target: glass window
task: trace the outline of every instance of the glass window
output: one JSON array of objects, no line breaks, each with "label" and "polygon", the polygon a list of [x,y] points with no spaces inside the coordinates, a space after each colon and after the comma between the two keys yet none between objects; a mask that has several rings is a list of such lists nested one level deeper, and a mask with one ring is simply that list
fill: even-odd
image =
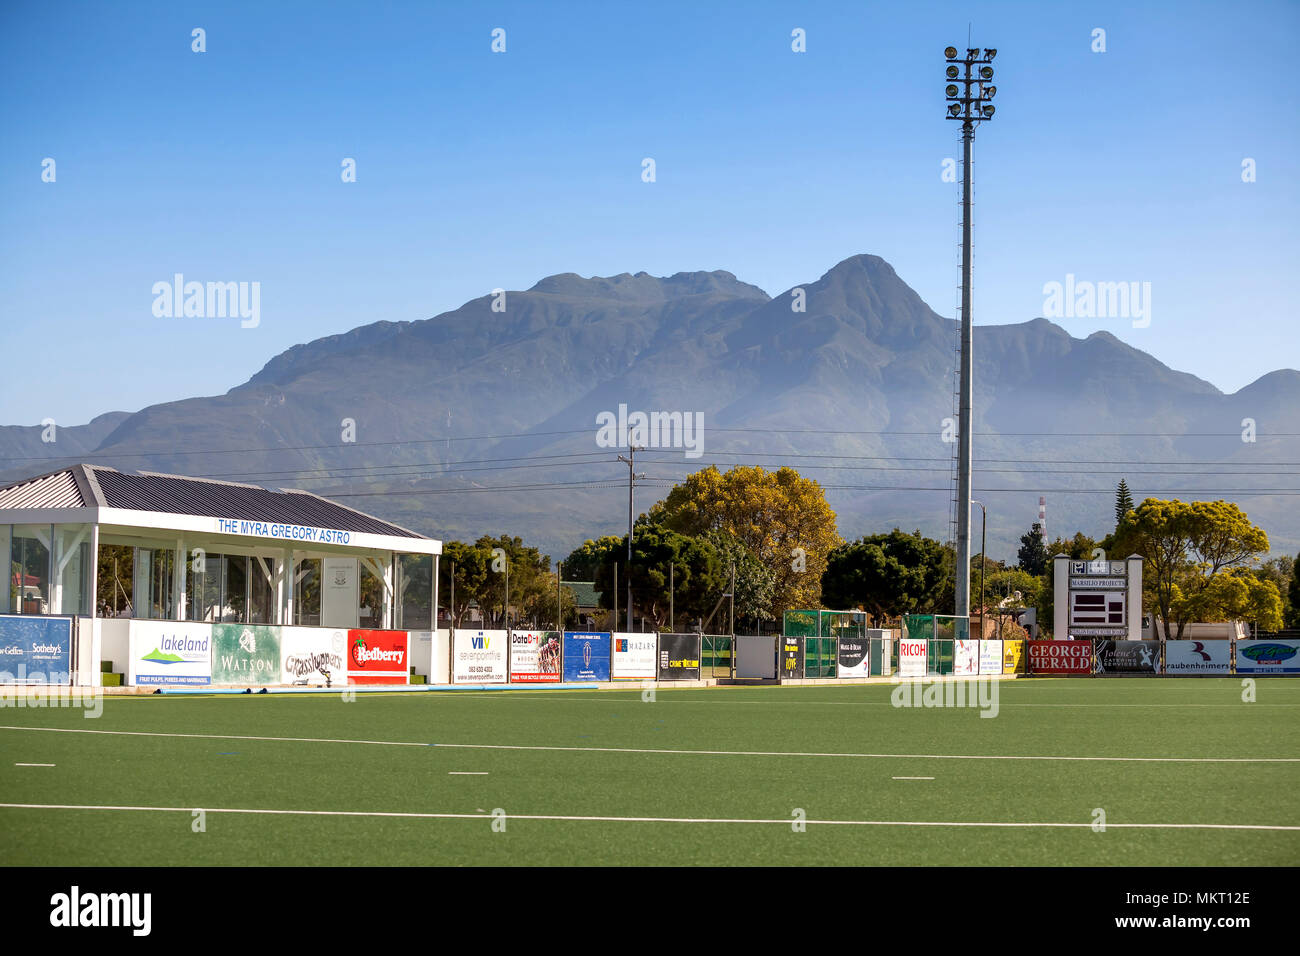
[{"label": "glass window", "polygon": [[397,564],[397,597],[394,627],[411,630],[429,630],[431,626],[433,555],[408,555],[400,555]]},{"label": "glass window", "polygon": [[10,607],[18,614],[50,614],[50,592],[49,585],[50,557],[49,546],[51,525],[15,525],[11,545],[11,564]]},{"label": "glass window", "polygon": [[129,617],[135,616],[133,608],[135,548],[131,546],[101,543],[98,556],[97,603],[99,615],[106,618]]},{"label": "glass window", "polygon": [[174,549],[148,549],[149,555],[148,571],[149,575],[149,618],[165,620],[177,620],[174,598],[173,581],[176,569],[175,553]]},{"label": "glass window", "polygon": [[205,552],[201,549],[190,549],[186,557],[187,578],[186,583],[186,620],[213,622],[219,620],[223,555]]},{"label": "glass window", "polygon": [[322,572],[321,558],[306,558],[298,561],[294,571],[294,624],[315,626],[320,624],[321,598],[320,584]]},{"label": "glass window", "polygon": [[383,581],[372,572],[366,563],[360,562],[360,578],[358,619],[362,628],[383,628],[383,610],[384,592]]},{"label": "glass window", "polygon": [[275,559],[251,557],[248,560],[249,576],[248,623],[275,624],[275,592],[273,580],[266,577],[267,569],[274,575],[275,567]]},{"label": "glass window", "polygon": [[91,531],[89,525],[56,526],[57,548],[56,577],[61,590],[57,613],[72,615],[89,615],[91,579],[90,541]]},{"label": "glass window", "polygon": [[220,609],[220,620],[224,622],[247,622],[248,580],[248,563],[251,559],[242,555],[226,555],[223,559],[223,576]]}]

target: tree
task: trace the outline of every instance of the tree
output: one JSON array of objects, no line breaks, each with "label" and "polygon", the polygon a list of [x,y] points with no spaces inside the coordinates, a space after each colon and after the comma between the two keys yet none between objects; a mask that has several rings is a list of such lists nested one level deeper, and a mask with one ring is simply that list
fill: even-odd
[{"label": "tree", "polygon": [[[562,570],[566,580],[575,581],[594,581],[598,569],[604,562],[607,555],[611,552],[626,554],[626,538],[621,538],[615,535],[606,535],[596,539],[589,539],[567,556],[562,563]],[[624,550],[619,552],[620,544]]]},{"label": "tree", "polygon": [[830,551],[843,542],[836,530],[836,517],[818,483],[787,467],[770,473],[759,467],[738,466],[723,474],[714,466],[692,474],[650,509],[650,520],[683,535],[700,536],[717,529],[733,535],[761,562],[773,571],[775,580],[772,613],[778,617],[788,608],[820,606],[821,580]]},{"label": "tree", "polygon": [[858,541],[838,547],[830,553],[822,581],[822,596],[830,606],[845,608],[861,606],[877,619],[901,614],[947,610],[938,606],[947,579],[951,576],[944,546],[937,541],[922,536],[918,529],[909,535],[896,528],[890,533],[867,536]]},{"label": "tree", "polygon": [[773,570],[758,560],[740,540],[726,531],[714,530],[702,536],[718,553],[720,563],[719,568],[729,579],[731,568],[735,567],[735,613],[738,620],[752,621],[756,626],[759,622],[773,620],[772,607],[776,584],[776,576]]},{"label": "tree", "polygon": [[1037,576],[1047,572],[1049,563],[1049,553],[1042,539],[1042,532],[1041,525],[1035,522],[1027,533],[1021,536],[1018,554],[1018,566],[1029,574]]},{"label": "tree", "polygon": [[549,599],[552,615],[554,611],[554,580],[550,570],[550,558],[540,554],[538,548],[525,546],[519,537],[501,535],[496,538],[482,536],[475,543],[475,547],[488,553],[487,576],[482,588],[483,598],[479,605],[485,609],[499,609],[499,613],[494,615],[498,623],[506,624],[507,574],[508,569],[508,594],[509,608],[514,609],[509,618],[509,622],[537,622],[541,616],[542,605]]},{"label": "tree", "polygon": [[1135,552],[1144,558],[1144,580],[1150,582],[1151,600],[1163,620],[1166,639],[1181,639],[1187,623],[1238,615],[1249,610],[1259,627],[1280,626],[1280,597],[1275,611],[1268,602],[1266,583],[1276,593],[1276,586],[1248,574],[1258,585],[1246,579],[1247,566],[1269,549],[1267,534],[1252,523],[1236,504],[1226,501],[1190,502],[1149,498],[1125,516],[1114,537],[1119,550]]},{"label": "tree", "polygon": [[[619,565],[618,598],[626,596],[630,575],[634,609],[650,620],[657,629],[668,622],[670,605],[673,603],[678,622],[704,617],[712,610],[729,583],[729,568],[723,570],[717,551],[707,541],[690,537],[650,523],[643,523],[635,529],[630,573],[626,568],[627,538],[620,539],[618,548],[609,551],[595,576],[595,587],[600,593],[602,607],[612,609],[614,605],[614,566]],[[670,578],[674,588],[670,596]],[[622,620],[613,622],[617,628]]]},{"label": "tree", "polygon": [[1121,478],[1117,486],[1116,493],[1115,510],[1116,528],[1120,524],[1127,513],[1134,509],[1133,500],[1125,479]]},{"label": "tree", "polygon": [[492,556],[490,551],[461,541],[449,541],[444,543],[440,568],[446,568],[448,587],[440,587],[440,591],[447,594],[448,607],[451,613],[453,627],[460,627],[464,616],[471,604],[477,603],[480,607],[484,607],[485,599],[484,589]]},{"label": "tree", "polygon": [[1286,621],[1287,627],[1300,628],[1300,553],[1292,563],[1291,578],[1287,592],[1289,603],[1289,615]]}]

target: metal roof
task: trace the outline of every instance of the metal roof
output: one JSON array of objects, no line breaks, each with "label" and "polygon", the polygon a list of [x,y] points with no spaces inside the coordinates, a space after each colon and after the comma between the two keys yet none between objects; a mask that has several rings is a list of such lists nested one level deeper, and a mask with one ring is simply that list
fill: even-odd
[{"label": "metal roof", "polygon": [[296,490],[271,490],[254,485],[148,472],[132,474],[101,466],[80,464],[0,489],[0,509],[102,507],[314,527],[420,539],[425,536],[308,492]]}]

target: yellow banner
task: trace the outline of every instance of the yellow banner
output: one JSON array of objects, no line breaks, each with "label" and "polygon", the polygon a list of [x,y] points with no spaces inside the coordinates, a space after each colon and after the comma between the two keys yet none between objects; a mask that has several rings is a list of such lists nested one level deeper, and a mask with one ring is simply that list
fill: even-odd
[{"label": "yellow banner", "polygon": [[1003,674],[1026,674],[1025,642],[1021,640],[1003,640]]}]

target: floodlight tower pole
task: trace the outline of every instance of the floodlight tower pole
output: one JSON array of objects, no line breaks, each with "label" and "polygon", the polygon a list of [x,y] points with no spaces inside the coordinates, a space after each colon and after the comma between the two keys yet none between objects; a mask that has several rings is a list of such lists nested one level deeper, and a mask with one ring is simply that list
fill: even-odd
[{"label": "floodlight tower pole", "polygon": [[990,102],[997,90],[990,82],[994,72],[989,64],[996,54],[996,49],[985,49],[981,58],[979,49],[969,48],[961,59],[955,47],[945,49],[948,108],[948,118],[961,121],[963,146],[961,351],[959,377],[959,412],[957,514],[958,523],[955,570],[955,615],[970,618],[970,567],[971,553],[970,528],[973,451],[972,258],[971,191],[972,183],[972,156],[975,124],[992,118],[995,109]]}]

